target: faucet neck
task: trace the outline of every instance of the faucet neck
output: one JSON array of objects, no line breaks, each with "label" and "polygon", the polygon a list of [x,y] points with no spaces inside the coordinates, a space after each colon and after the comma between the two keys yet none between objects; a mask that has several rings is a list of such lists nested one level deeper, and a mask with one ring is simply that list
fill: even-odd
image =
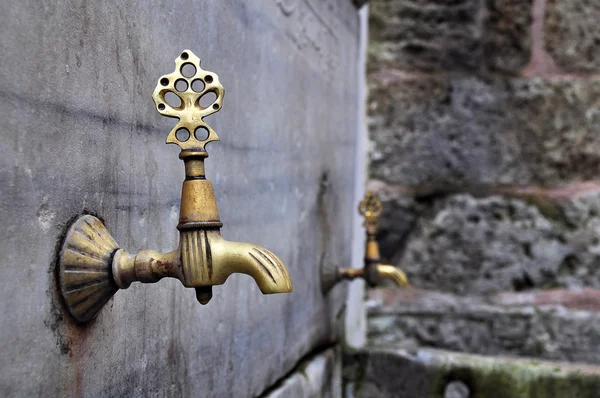
[{"label": "faucet neck", "polygon": [[366,265],[373,263],[378,263],[381,261],[379,247],[377,239],[375,234],[367,234],[367,237],[365,245],[365,259]]},{"label": "faucet neck", "polygon": [[208,157],[208,153],[206,151],[192,150],[185,150],[180,153],[179,157],[184,161],[185,168],[186,180],[205,179],[205,175],[204,160]]},{"label": "faucet neck", "polygon": [[184,161],[186,177],[182,189],[179,223],[177,227],[180,231],[189,230],[221,228],[222,224],[219,217],[212,184],[205,176],[204,161],[208,155],[207,151],[193,150],[185,150],[180,153],[179,157]]}]

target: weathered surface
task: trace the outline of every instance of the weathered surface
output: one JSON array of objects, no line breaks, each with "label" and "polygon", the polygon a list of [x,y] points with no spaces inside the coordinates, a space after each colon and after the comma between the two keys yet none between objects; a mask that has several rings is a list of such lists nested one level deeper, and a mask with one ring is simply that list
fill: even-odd
[{"label": "weathered surface", "polygon": [[329,349],[324,352],[308,359],[299,364],[295,370],[283,380],[281,384],[276,386],[262,398],[334,398],[341,397],[341,390],[342,386],[341,375],[341,359],[339,350]]},{"label": "weathered surface", "polygon": [[[407,348],[432,347],[476,354],[520,356],[600,364],[600,307],[597,294],[582,292],[579,299],[583,301],[587,295],[588,310],[582,310],[558,297],[559,292],[553,295],[548,292],[545,296],[527,303],[524,297],[511,298],[509,293],[485,298],[479,297],[462,297],[419,290],[380,289],[369,293],[370,300],[368,310],[368,336],[370,344],[383,346],[393,344]],[[596,297],[592,303],[589,296]],[[550,301],[550,294],[555,299]]]},{"label": "weathered surface", "polygon": [[563,397],[596,398],[600,387],[600,367],[589,365],[504,358],[500,357],[494,358],[435,350],[426,350],[406,351],[393,346],[386,347],[373,347],[359,352],[348,358],[345,376],[349,380],[354,379],[355,390],[352,396],[368,398],[468,398],[485,397],[536,398]]},{"label": "weathered surface", "polygon": [[375,0],[370,2],[370,30],[371,44],[369,50],[369,64],[371,69],[390,67],[408,70],[446,71],[447,69],[481,71],[492,70],[515,74],[529,61],[530,48],[531,0],[485,0],[465,0],[441,2],[434,0],[421,1],[409,0]]},{"label": "weathered surface", "polygon": [[545,47],[552,56],[554,60],[565,72],[595,72],[600,71],[600,23],[600,3],[596,0],[547,0],[547,9],[544,29],[546,38]]},{"label": "weathered surface", "polygon": [[[298,360],[316,347],[337,339],[345,290],[342,286],[325,299],[320,292],[317,268],[324,253],[342,263],[352,262],[346,245],[351,240],[355,182],[354,170],[345,162],[355,157],[359,102],[357,81],[358,21],[356,8],[347,0],[324,3],[312,1],[181,1],[157,3],[68,1],[44,3],[25,1],[4,1],[0,7],[1,98],[0,157],[0,252],[4,258],[0,286],[0,395],[7,397],[40,396],[183,396],[240,397],[257,396],[294,367]],[[177,244],[177,221],[183,171],[176,147],[163,144],[174,121],[158,116],[150,96],[160,76],[173,70],[173,61],[185,47],[202,57],[204,67],[218,74],[227,91],[223,111],[207,119],[222,140],[209,146],[206,175],[213,181],[225,238],[261,244],[279,255],[288,266],[295,290],[290,295],[263,296],[251,278],[237,274],[214,290],[214,299],[205,307],[198,305],[194,292],[172,279],[152,285],[136,284],[116,294],[91,325],[77,328],[64,314],[55,294],[53,267],[56,246],[70,219],[86,210],[101,216],[117,241],[127,250],[172,250]]]},{"label": "weathered surface", "polygon": [[436,202],[431,211],[421,216],[407,239],[406,246],[396,264],[405,271],[415,286],[465,294],[553,287],[600,287],[600,271],[596,265],[599,260],[598,238],[600,234],[599,201],[600,192],[596,191],[562,202],[547,201],[542,197],[533,195],[529,200],[505,198],[498,196],[475,198],[470,195],[455,195]]},{"label": "weathered surface", "polygon": [[492,183],[531,184],[549,185],[595,178],[600,171],[600,137],[597,133],[597,127],[600,123],[600,79],[580,80],[525,79],[500,79],[484,80],[470,76],[441,77],[437,76],[407,76],[389,71],[370,76],[369,121],[371,143],[371,178],[415,188],[423,192],[437,192],[470,184]]},{"label": "weathered surface", "polygon": [[[360,26],[359,78],[357,86],[360,100],[357,112],[359,128],[359,133],[356,139],[355,168],[356,183],[354,193],[354,203],[358,203],[365,195],[365,183],[367,176],[367,149],[368,135],[366,129],[366,104],[364,100],[366,96],[366,54],[368,30],[368,7],[364,7],[359,10]],[[344,324],[344,339],[343,344],[347,347],[352,347],[356,348],[364,346],[366,339],[365,285],[364,280],[355,280],[347,284],[347,293]],[[351,259],[352,263],[345,265],[354,268],[361,268],[364,263],[364,252],[365,236],[363,226],[364,218],[355,210],[352,214],[352,237],[350,248],[345,249],[351,252]],[[334,264],[340,264],[334,257],[323,257],[323,260]]]}]

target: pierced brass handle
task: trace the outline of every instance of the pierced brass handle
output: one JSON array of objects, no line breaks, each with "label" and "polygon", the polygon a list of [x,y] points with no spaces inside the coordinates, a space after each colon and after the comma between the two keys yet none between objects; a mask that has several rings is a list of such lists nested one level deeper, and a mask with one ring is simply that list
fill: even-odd
[{"label": "pierced brass handle", "polygon": [[366,242],[364,264],[363,269],[343,268],[330,264],[324,264],[321,270],[321,276],[322,290],[324,294],[328,293],[338,282],[345,279],[350,280],[363,277],[370,286],[375,286],[381,283],[385,279],[389,279],[395,283],[398,287],[403,287],[408,285],[408,280],[404,272],[392,265],[381,264],[379,246],[376,238],[376,234],[379,226],[379,219],[382,209],[381,201],[377,197],[372,191],[367,191],[364,199],[359,203],[358,210],[360,214],[364,217],[363,225],[366,230]]},{"label": "pierced brass handle", "polygon": [[[94,216],[85,215],[76,220],[66,234],[59,254],[59,285],[66,307],[74,319],[79,322],[86,322],[94,318],[103,305],[120,289],[127,289],[132,282],[153,283],[165,277],[172,277],[180,280],[184,286],[195,288],[198,301],[206,305],[212,297],[212,286],[223,284],[232,273],[243,273],[252,276],[263,294],[292,292],[292,283],[285,265],[279,258],[267,249],[247,243],[225,241],[220,234],[221,223],[211,182],[205,178],[204,160],[209,156],[205,149],[206,144],[219,139],[215,131],[204,122],[203,118],[220,110],[224,95],[224,89],[215,73],[203,70],[200,66],[200,59],[189,50],[184,50],[175,62],[176,66],[175,72],[161,77],[153,94],[157,110],[162,115],[179,119],[169,134],[166,142],[176,144],[182,149],[179,156],[184,162],[186,178],[183,183],[179,222],[180,240],[178,248],[169,253],[161,253],[151,250],[145,250],[133,255],[119,247],[101,221]],[[217,98],[207,106],[201,106],[201,99],[208,93],[214,93]],[[168,101],[168,94],[178,96],[180,103],[174,105]],[[181,138],[179,133],[188,133]]]}]

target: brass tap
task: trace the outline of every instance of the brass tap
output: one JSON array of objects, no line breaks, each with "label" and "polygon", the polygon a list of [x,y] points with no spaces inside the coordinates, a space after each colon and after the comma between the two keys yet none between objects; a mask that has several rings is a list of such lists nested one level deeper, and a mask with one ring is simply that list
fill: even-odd
[{"label": "brass tap", "polygon": [[324,294],[332,289],[335,284],[345,279],[350,280],[363,277],[369,286],[373,287],[380,284],[384,279],[388,279],[395,283],[396,286],[403,287],[408,285],[408,280],[404,272],[392,265],[381,264],[380,254],[378,242],[376,238],[376,234],[379,227],[379,219],[382,209],[381,201],[377,197],[373,191],[367,191],[365,197],[359,204],[358,211],[364,218],[363,225],[366,231],[366,239],[365,248],[364,267],[360,269],[350,268],[341,268],[337,266],[329,264],[325,264],[321,271],[322,289]]},{"label": "brass tap", "polygon": [[[76,220],[67,233],[63,242],[58,260],[59,284],[67,309],[77,322],[86,322],[92,319],[116,291],[128,288],[132,282],[153,283],[165,277],[178,278],[185,287],[195,287],[197,300],[202,304],[207,304],[212,297],[212,286],[223,284],[232,273],[243,273],[252,276],[263,294],[292,292],[292,283],[286,267],[280,259],[267,249],[247,243],[231,242],[222,238],[220,232],[221,224],[212,184],[205,176],[204,160],[209,156],[205,149],[207,143],[219,140],[217,133],[202,119],[221,110],[224,93],[224,89],[215,73],[203,70],[200,66],[200,59],[189,50],[184,50],[175,61],[176,67],[175,72],[161,77],[153,94],[156,108],[161,115],[179,119],[169,134],[166,143],[177,144],[181,149],[179,157],[184,162],[185,174],[182,191],[179,222],[177,228],[180,232],[180,241],[177,249],[168,253],[146,250],[131,254],[119,247],[101,221],[94,216],[85,215]],[[199,101],[206,93],[214,93],[216,99],[205,108]],[[167,94],[175,95],[179,98],[180,104],[170,104]]]}]

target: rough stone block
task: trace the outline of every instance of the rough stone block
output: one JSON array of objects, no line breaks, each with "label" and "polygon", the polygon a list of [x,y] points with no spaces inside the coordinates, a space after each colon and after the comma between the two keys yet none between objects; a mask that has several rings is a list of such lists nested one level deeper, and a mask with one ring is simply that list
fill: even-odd
[{"label": "rough stone block", "polygon": [[462,0],[442,2],[434,0],[419,1],[409,0],[396,1],[388,0],[371,1],[370,29],[371,43],[369,54],[372,68],[377,68],[387,65],[393,65],[399,69],[420,70],[497,70],[510,73],[517,73],[529,60],[530,47],[529,28],[531,20],[531,0]]},{"label": "rough stone block", "polygon": [[371,76],[369,111],[371,178],[415,188],[428,193],[438,193],[472,184],[493,183],[554,185],[568,181],[596,178],[600,172],[600,135],[596,132],[600,121],[600,78],[584,80],[514,79],[501,79],[487,80],[471,77],[408,76],[388,71]]},{"label": "rough stone block", "polygon": [[543,200],[535,202],[539,197],[513,199],[496,196],[479,199],[468,195],[457,195],[436,202],[431,212],[422,216],[408,239],[402,255],[396,264],[404,270],[415,286],[465,294],[472,293],[478,294],[509,290],[555,287],[600,287],[600,272],[595,264],[600,260],[598,237],[600,233],[599,193],[592,191],[562,203]]},{"label": "rough stone block", "polygon": [[482,12],[483,21],[482,50],[482,61],[489,70],[513,74],[518,74],[529,61],[531,53],[531,36],[530,29],[532,21],[532,8],[533,0],[484,0],[485,7]]},{"label": "rough stone block", "polygon": [[600,3],[596,0],[548,0],[545,22],[545,43],[547,51],[551,54],[555,62],[566,72],[595,72],[600,71],[600,23]]}]

